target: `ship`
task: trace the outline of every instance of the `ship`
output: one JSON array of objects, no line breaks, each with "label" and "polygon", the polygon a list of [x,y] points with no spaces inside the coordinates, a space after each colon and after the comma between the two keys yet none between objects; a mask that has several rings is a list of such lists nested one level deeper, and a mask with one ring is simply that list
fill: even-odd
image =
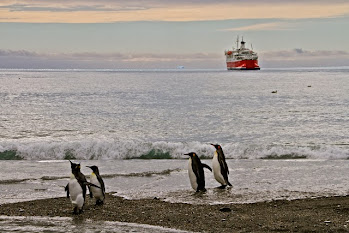
[{"label": "ship", "polygon": [[240,48],[238,48],[239,42],[239,37],[237,37],[237,39],[236,43],[237,47],[236,49],[228,50],[225,51],[227,70],[260,70],[260,68],[258,64],[258,54],[253,51],[252,45],[251,44],[251,49],[246,48],[245,44],[247,43],[242,38]]}]

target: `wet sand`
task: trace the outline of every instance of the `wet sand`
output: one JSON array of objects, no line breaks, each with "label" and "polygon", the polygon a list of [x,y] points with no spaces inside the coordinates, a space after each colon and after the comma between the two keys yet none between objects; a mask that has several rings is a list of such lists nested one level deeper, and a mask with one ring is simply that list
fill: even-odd
[{"label": "wet sand", "polygon": [[328,232],[349,231],[349,196],[339,197],[328,197],[309,199],[291,200],[293,201],[281,200],[248,204],[202,205],[198,205],[178,203],[170,203],[157,199],[128,200],[108,194],[106,202],[103,206],[95,206],[93,199],[87,198],[83,213],[79,215],[73,215],[71,205],[69,199],[65,198],[55,198],[0,205],[0,215],[15,216],[49,216],[72,217],[78,220],[82,220],[87,219],[99,221],[103,220],[147,224],[198,232],[268,232],[272,231],[279,232],[283,231],[314,232]]}]

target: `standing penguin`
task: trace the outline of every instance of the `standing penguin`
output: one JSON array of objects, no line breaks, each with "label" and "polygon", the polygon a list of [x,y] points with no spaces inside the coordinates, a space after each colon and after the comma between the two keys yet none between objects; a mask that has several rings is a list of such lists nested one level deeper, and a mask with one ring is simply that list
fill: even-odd
[{"label": "standing penguin", "polygon": [[99,173],[99,170],[97,166],[86,166],[88,167],[93,171],[91,174],[90,179],[90,183],[99,187],[92,186],[90,187],[90,191],[91,191],[96,200],[96,205],[102,205],[104,201],[105,197],[105,187],[104,182],[102,178]]},{"label": "standing penguin", "polygon": [[217,181],[223,185],[221,186],[219,187],[221,188],[225,188],[227,185],[232,186],[228,179],[229,170],[227,164],[225,160],[225,157],[221,146],[217,144],[210,144],[216,148],[216,150],[214,154],[212,164],[214,176]]},{"label": "standing penguin", "polygon": [[192,152],[184,155],[190,155],[188,166],[188,172],[191,185],[194,190],[196,190],[196,192],[202,191],[206,191],[205,186],[205,182],[204,171],[203,169],[204,167],[208,169],[212,172],[212,169],[207,165],[202,163],[196,153]]},{"label": "standing penguin", "polygon": [[85,202],[86,192],[86,186],[87,182],[85,177],[81,172],[80,170],[81,168],[80,164],[76,164],[70,161],[71,165],[72,174],[71,174],[69,183],[68,184],[65,188],[65,189],[67,193],[67,197],[70,197],[71,203],[73,204],[74,208],[74,214],[79,214],[82,212],[84,203]]}]

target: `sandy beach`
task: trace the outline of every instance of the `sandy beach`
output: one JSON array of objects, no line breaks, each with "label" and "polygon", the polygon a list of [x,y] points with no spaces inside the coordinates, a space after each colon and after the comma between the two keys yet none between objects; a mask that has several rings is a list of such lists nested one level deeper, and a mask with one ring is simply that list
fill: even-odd
[{"label": "sandy beach", "polygon": [[103,206],[95,206],[93,199],[88,198],[84,208],[84,212],[80,215],[73,215],[71,205],[69,199],[65,198],[55,198],[0,205],[0,215],[13,216],[27,216],[72,217],[77,220],[81,220],[88,219],[94,221],[114,221],[147,224],[197,232],[268,232],[273,231],[277,232],[286,231],[311,232],[329,232],[348,231],[349,221],[349,196],[333,197],[326,197],[310,199],[302,199],[289,201],[285,200],[280,200],[248,204],[200,205],[177,203],[169,203],[156,198],[152,199],[128,200],[108,194],[106,202]]}]

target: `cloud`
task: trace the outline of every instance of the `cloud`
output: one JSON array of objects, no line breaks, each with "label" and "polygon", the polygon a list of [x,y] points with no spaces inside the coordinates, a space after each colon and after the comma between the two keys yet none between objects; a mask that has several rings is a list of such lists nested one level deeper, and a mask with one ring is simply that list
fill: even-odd
[{"label": "cloud", "polygon": [[[334,1],[302,1],[298,0],[292,1],[286,1],[266,0],[262,2],[255,0],[246,1],[212,0],[213,1],[205,0],[181,0],[177,1],[169,0],[151,0],[147,1],[135,0],[122,1],[120,0],[100,0],[96,5],[96,1],[88,0],[74,0],[68,1],[48,0],[33,0],[29,2],[24,0],[3,0],[0,4],[0,11],[1,17],[0,22],[34,22],[41,23],[45,22],[74,23],[93,23],[127,21],[192,21],[215,20],[238,19],[268,19],[272,18],[287,19],[337,17],[345,15],[349,15],[349,2],[340,0]],[[274,25],[264,25],[264,27],[272,27]],[[246,30],[254,30],[253,27]]]},{"label": "cloud", "polygon": [[273,22],[269,23],[256,24],[240,27],[223,29],[220,31],[264,31],[289,30],[294,29],[295,25],[295,24],[288,23],[282,22]]},{"label": "cloud", "polygon": [[307,60],[316,59],[349,59],[349,52],[345,51],[337,50],[331,51],[333,50],[317,50],[315,51],[305,50],[301,48],[296,48],[292,50],[271,51],[265,52],[260,52],[259,55],[268,60],[296,60],[303,59],[301,60],[309,59]]},{"label": "cloud", "polygon": [[349,62],[349,54],[347,51],[335,50],[336,51],[328,50],[314,50],[316,51],[305,50],[301,48],[297,48],[292,50],[268,51],[259,53],[259,63],[261,67],[298,67],[331,67],[348,66]]},{"label": "cloud", "polygon": [[[82,68],[97,69],[106,69],[129,68],[143,69],[150,68],[175,68],[179,65],[183,65],[187,68],[205,68],[225,69],[225,57],[220,53],[199,53],[177,54],[170,53],[166,54],[157,54],[145,53],[135,54],[113,53],[39,53],[23,50],[14,51],[12,50],[0,50],[0,68],[29,68],[52,69],[52,68],[63,69],[69,68],[74,69]],[[262,68],[273,67],[293,67],[316,66],[345,66],[349,64],[349,52],[337,50],[338,51],[318,50],[312,51],[299,48],[291,50],[267,51],[259,52],[259,62]]]},{"label": "cloud", "polygon": [[174,68],[180,65],[190,66],[190,67],[195,68],[202,67],[204,63],[207,68],[212,68],[224,63],[224,59],[221,54],[196,53],[188,54],[156,54],[146,53],[134,54],[112,53],[92,53],[88,52],[84,53],[39,53],[22,50],[17,51],[9,50],[0,50],[0,68],[38,68],[42,69],[59,68]]},{"label": "cloud", "polygon": [[[104,5],[112,4],[123,5],[137,5],[152,6],[157,7],[162,6],[189,5],[210,5],[225,4],[238,5],[243,4],[247,5],[260,4],[278,4],[289,5],[294,3],[301,4],[321,4],[328,5],[328,0],[274,0],[247,0],[243,1],[239,0],[175,0],[146,0],[148,1],[140,0],[99,0],[98,3]],[[33,4],[48,4],[48,2],[55,5],[70,4],[75,4],[79,5],[88,4],[94,4],[97,2],[94,0],[69,0],[71,1],[53,0],[48,1],[46,0],[31,0],[30,3]],[[16,2],[21,3],[25,3],[29,0],[2,0],[3,4],[8,4]],[[348,0],[332,0],[330,4],[337,4],[346,3]]]},{"label": "cloud", "polygon": [[201,60],[209,58],[216,58],[222,55],[215,54],[203,53],[181,54],[167,53],[169,54],[156,54],[146,53],[134,54],[112,53],[95,53],[91,52],[73,53],[38,53],[25,50],[6,50],[0,49],[0,56],[23,57],[32,57],[55,58],[67,58],[81,60],[99,59],[122,60],[128,61],[129,60],[161,60],[192,59]]},{"label": "cloud", "polygon": [[99,5],[78,5],[68,6],[70,5],[62,6],[43,6],[39,5],[21,4],[13,4],[11,5],[6,5],[0,6],[0,8],[7,9],[11,12],[82,12],[87,11],[92,12],[90,11],[101,12],[106,12],[127,11],[134,11],[145,10],[148,9],[144,7],[128,6],[122,7],[114,6],[108,7],[108,6],[97,4]]},{"label": "cloud", "polygon": [[36,57],[40,56],[40,55],[34,52],[29,51],[25,50],[19,50],[15,51],[11,50],[4,50],[0,49],[0,56],[17,56],[32,57]]}]

